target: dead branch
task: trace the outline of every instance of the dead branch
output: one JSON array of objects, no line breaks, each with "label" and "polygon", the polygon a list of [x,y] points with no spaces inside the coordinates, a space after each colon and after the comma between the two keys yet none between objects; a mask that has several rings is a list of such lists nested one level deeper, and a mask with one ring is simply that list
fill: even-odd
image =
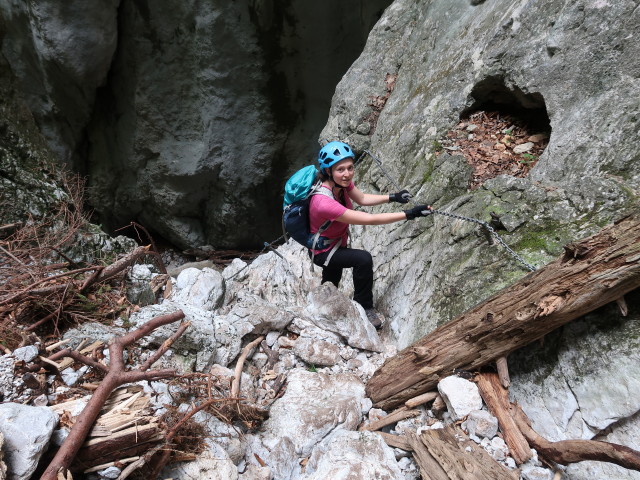
[{"label": "dead branch", "polygon": [[139,370],[125,371],[124,348],[129,346],[157,328],[181,320],[185,316],[181,310],[176,312],[154,318],[135,330],[121,337],[113,338],[109,343],[110,360],[109,371],[100,385],[93,394],[86,406],[78,417],[67,438],[43,474],[40,480],[56,480],[59,471],[63,473],[67,471],[76,454],[82,445],[106,400],[114,389],[126,383],[132,383],[142,380],[154,380],[176,376],[174,370],[161,370],[145,372]]},{"label": "dead branch", "polygon": [[405,435],[395,435],[387,433],[380,431],[376,431],[376,433],[381,436],[387,445],[395,448],[399,448],[406,451],[413,451]]},{"label": "dead branch", "polygon": [[400,407],[400,408],[384,417],[378,420],[372,422],[359,428],[360,431],[373,431],[381,429],[385,426],[393,424],[405,419],[417,416],[421,413],[419,410],[410,410],[405,407]]},{"label": "dead branch", "polygon": [[[142,225],[136,222],[131,222],[129,226],[130,226],[137,232],[140,239],[140,243],[144,243],[140,237],[138,230],[139,229],[144,232],[151,247],[151,251],[149,253],[158,261],[157,265],[159,269],[162,274],[167,274],[167,270],[160,253],[152,237],[147,229]],[[123,227],[115,231],[123,230],[128,227]]]},{"label": "dead branch", "polygon": [[640,471],[640,451],[634,450],[628,447],[612,443],[590,440],[568,440],[553,442],[547,440],[535,432],[532,428],[528,418],[520,406],[512,403],[509,408],[517,426],[530,444],[542,457],[563,465],[584,461],[601,461],[615,464],[631,470]]},{"label": "dead branch", "polygon": [[263,351],[267,356],[268,357],[267,368],[268,370],[272,368],[277,362],[279,358],[279,356],[277,352],[273,350],[267,345],[266,341],[261,341],[260,344]]},{"label": "dead branch", "polygon": [[102,282],[111,278],[122,272],[127,268],[134,264],[137,260],[149,252],[149,246],[142,246],[135,249],[117,261],[101,270],[94,280],[89,284],[82,287],[87,288],[94,284]]},{"label": "dead branch", "polygon": [[123,480],[130,476],[133,472],[148,463],[151,458],[161,449],[163,445],[159,444],[154,447],[147,452],[142,456],[137,459],[132,463],[122,470],[120,474],[116,480]]},{"label": "dead branch", "polygon": [[249,355],[250,351],[258,345],[265,339],[262,335],[256,339],[248,344],[244,347],[240,356],[237,362],[236,367],[234,373],[234,377],[231,388],[231,393],[230,391],[231,398],[237,398],[240,390],[241,379],[242,371],[245,359]]},{"label": "dead branch", "polygon": [[499,377],[501,383],[504,388],[508,388],[511,382],[508,367],[508,362],[506,356],[501,356],[496,361],[496,366]]},{"label": "dead branch", "polygon": [[209,398],[209,399],[191,410],[186,414],[185,414],[181,420],[177,422],[167,434],[165,438],[165,446],[159,459],[154,464],[149,478],[156,478],[159,476],[160,472],[168,462],[171,451],[168,447],[184,424],[197,413],[210,406],[217,403],[228,402],[230,399],[222,398]]},{"label": "dead branch", "polygon": [[429,402],[435,400],[439,394],[435,391],[431,391],[408,400],[405,402],[405,406],[410,409]]},{"label": "dead branch", "polygon": [[188,321],[182,323],[177,330],[169,339],[165,340],[161,346],[140,368],[141,371],[146,371],[164,354],[191,324],[192,322]]},{"label": "dead branch", "polygon": [[54,362],[59,359],[67,357],[71,358],[77,361],[106,373],[109,373],[109,367],[91,358],[86,356],[75,350],[67,348],[49,356],[48,360]]},{"label": "dead branch", "polygon": [[506,443],[516,463],[520,465],[528,460],[532,457],[530,446],[515,423],[509,411],[508,390],[503,387],[497,373],[479,373],[475,378],[480,393],[490,412],[497,418]]}]

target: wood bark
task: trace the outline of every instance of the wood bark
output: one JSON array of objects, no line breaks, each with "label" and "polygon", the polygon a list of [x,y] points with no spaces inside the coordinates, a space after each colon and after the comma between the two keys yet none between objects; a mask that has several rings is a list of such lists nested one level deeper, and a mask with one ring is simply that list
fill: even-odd
[{"label": "wood bark", "polygon": [[70,468],[71,472],[83,471],[90,467],[100,463],[109,462],[136,455],[142,454],[148,450],[152,444],[161,441],[163,437],[163,433],[157,423],[152,423],[145,425],[137,425],[116,433],[108,437],[99,437],[84,443],[82,447],[77,453]]},{"label": "wood bark", "polygon": [[420,468],[423,479],[428,480],[516,480],[520,477],[517,472],[508,470],[491,457],[482,447],[469,440],[461,429],[451,425],[444,428],[427,430],[418,435],[411,432],[406,435],[407,442],[413,451],[414,457]]},{"label": "wood bark", "polygon": [[366,387],[367,395],[373,400],[375,407],[390,410],[407,400],[435,388],[441,378],[450,374],[455,368],[473,370],[490,363],[540,338],[559,327],[621,297],[640,286],[640,216],[626,217],[590,237],[566,246],[564,255],[537,271],[530,274],[416,342],[385,362],[373,375]]},{"label": "wood bark", "polygon": [[447,473],[434,456],[430,452],[415,433],[409,432],[407,435],[407,441],[413,452],[414,458],[419,467],[422,478],[426,480],[451,480],[447,474]]}]

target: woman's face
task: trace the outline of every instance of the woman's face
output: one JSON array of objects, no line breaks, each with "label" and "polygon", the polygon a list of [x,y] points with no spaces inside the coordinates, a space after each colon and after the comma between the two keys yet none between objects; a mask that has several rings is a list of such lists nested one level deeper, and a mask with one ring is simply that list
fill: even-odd
[{"label": "woman's face", "polygon": [[333,166],[331,170],[332,176],[333,181],[339,186],[344,187],[348,187],[351,182],[353,178],[355,169],[353,159],[348,158],[343,160],[342,160]]}]

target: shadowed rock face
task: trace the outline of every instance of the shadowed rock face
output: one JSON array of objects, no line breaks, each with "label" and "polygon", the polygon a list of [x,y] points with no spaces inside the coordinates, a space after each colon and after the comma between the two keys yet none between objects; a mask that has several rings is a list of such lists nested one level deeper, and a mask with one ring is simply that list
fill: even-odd
[{"label": "shadowed rock face", "polygon": [[280,197],[285,178],[296,168],[313,161],[318,149],[317,136],[324,123],[335,84],[360,52],[371,28],[391,0],[364,2],[360,0],[307,3],[258,1],[225,2],[215,0],[182,2],[113,0],[106,2],[63,2],[5,2],[0,9],[8,27],[2,48],[43,133],[60,158],[89,176],[90,200],[104,226],[114,229],[136,220],[183,248],[212,244],[216,247],[255,247],[279,235]]}]

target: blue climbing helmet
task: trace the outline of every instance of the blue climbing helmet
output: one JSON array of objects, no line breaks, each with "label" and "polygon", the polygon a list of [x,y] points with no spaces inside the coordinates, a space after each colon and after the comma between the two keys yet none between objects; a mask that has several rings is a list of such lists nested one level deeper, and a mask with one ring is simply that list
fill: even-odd
[{"label": "blue climbing helmet", "polygon": [[323,147],[321,149],[318,156],[318,165],[321,172],[328,174],[328,169],[337,163],[347,158],[356,159],[351,147],[345,143],[337,141],[333,141],[328,143]]}]

